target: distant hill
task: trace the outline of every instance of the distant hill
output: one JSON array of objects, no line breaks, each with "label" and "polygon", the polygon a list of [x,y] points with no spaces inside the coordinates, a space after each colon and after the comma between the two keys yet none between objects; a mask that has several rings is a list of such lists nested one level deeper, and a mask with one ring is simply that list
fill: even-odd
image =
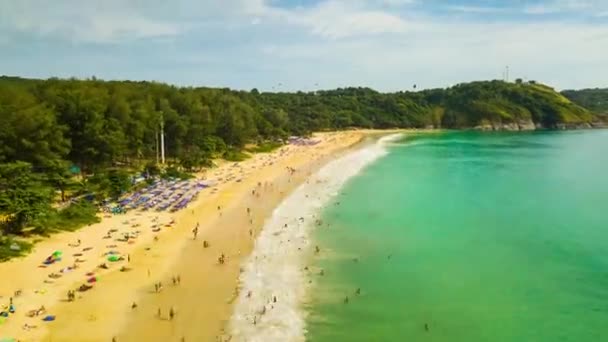
[{"label": "distant hill", "polygon": [[309,93],[261,93],[257,100],[265,106],[279,108],[298,118],[293,124],[297,126],[304,123],[320,124],[316,129],[327,127],[361,126],[381,128],[396,127],[472,128],[491,130],[526,130],[542,128],[577,128],[590,127],[600,122],[596,115],[545,85],[534,83],[510,83],[499,81],[485,81],[460,84],[447,89],[436,89],[413,92],[380,93],[368,88],[349,88]]},{"label": "distant hill", "polygon": [[442,126],[467,127],[473,126],[490,127],[497,129],[514,129],[517,125],[520,129],[541,128],[566,128],[589,127],[599,120],[596,116],[584,107],[574,103],[564,96],[548,86],[536,83],[508,83],[500,81],[493,81],[489,82],[476,82],[459,85],[445,91],[446,97],[443,103],[446,111]]},{"label": "distant hill", "polygon": [[603,114],[604,116],[608,116],[608,88],[597,88],[593,89],[573,90],[567,90],[562,92],[562,94],[571,100],[579,105],[589,109],[591,111],[598,114]]}]

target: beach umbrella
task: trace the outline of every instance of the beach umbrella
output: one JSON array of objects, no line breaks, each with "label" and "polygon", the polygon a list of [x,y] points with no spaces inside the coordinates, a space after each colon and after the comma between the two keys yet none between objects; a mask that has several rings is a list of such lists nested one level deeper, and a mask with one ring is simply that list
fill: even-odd
[{"label": "beach umbrella", "polygon": [[115,262],[119,261],[121,257],[119,255],[113,254],[109,256],[108,256],[107,260],[111,262]]}]

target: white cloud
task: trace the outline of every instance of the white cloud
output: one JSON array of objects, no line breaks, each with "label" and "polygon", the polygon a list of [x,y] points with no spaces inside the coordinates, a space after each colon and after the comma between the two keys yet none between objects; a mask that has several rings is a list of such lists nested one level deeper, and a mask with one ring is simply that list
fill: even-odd
[{"label": "white cloud", "polygon": [[606,86],[605,81],[595,75],[608,74],[608,66],[604,58],[608,53],[608,26],[587,24],[567,25],[558,22],[542,24],[538,23],[513,25],[464,23],[460,21],[439,22],[417,22],[416,35],[403,36],[371,37],[355,40],[299,42],[291,44],[268,46],[264,51],[266,58],[273,58],[273,64],[285,67],[284,73],[290,77],[285,83],[319,82],[326,87],[353,85],[369,86],[383,90],[408,89],[415,82],[421,87],[433,87],[473,80],[500,78],[505,65],[510,65],[513,78],[520,77],[547,82],[559,88],[591,86]]},{"label": "white cloud", "polygon": [[549,6],[542,4],[536,4],[538,5],[534,5],[526,6],[523,11],[527,14],[539,15],[542,14],[554,13],[558,11],[558,9],[554,7]]},{"label": "white cloud", "polygon": [[495,13],[504,12],[505,10],[504,8],[496,7],[471,6],[448,6],[447,9],[453,11],[469,13]]},{"label": "white cloud", "polygon": [[182,30],[178,24],[149,19],[118,0],[108,0],[103,2],[93,1],[87,2],[75,0],[67,0],[50,2],[37,0],[21,0],[17,1],[0,1],[0,30],[14,30],[22,32],[35,33],[44,36],[60,37],[77,41],[110,42],[118,41],[126,38],[131,39],[176,35]]},{"label": "white cloud", "polygon": [[315,34],[327,38],[334,39],[378,34],[385,33],[403,33],[408,31],[409,25],[399,16],[382,11],[371,9],[361,6],[355,6],[349,5],[344,1],[330,0],[320,3],[319,5],[309,9],[301,9],[289,12],[286,19],[290,22],[306,26]]},{"label": "white cloud", "polygon": [[372,3],[377,4],[384,6],[399,6],[410,5],[416,3],[416,0],[367,0]]},{"label": "white cloud", "polygon": [[597,10],[601,8],[607,8],[608,2],[604,0],[546,0],[546,1],[524,7],[524,13],[529,14],[534,14],[539,15],[555,13],[574,12],[584,12]]}]

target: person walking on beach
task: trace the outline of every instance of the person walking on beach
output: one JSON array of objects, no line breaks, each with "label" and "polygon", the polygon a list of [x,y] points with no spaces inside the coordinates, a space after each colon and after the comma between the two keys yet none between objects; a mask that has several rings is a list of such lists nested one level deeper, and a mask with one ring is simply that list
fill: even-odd
[{"label": "person walking on beach", "polygon": [[198,231],[198,223],[197,226],[192,230],[193,234],[193,239],[195,240],[197,239]]},{"label": "person walking on beach", "polygon": [[175,312],[173,308],[174,307],[171,307],[169,312],[169,316],[170,320],[174,320],[173,319],[175,315]]}]

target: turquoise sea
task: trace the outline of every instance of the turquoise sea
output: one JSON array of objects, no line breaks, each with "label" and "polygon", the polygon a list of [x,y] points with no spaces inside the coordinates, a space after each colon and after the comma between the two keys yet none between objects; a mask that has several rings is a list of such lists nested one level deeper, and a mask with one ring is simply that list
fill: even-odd
[{"label": "turquoise sea", "polygon": [[315,342],[346,341],[608,341],[608,130],[590,131],[503,133],[449,132],[434,134],[410,135],[388,147],[389,153],[349,181],[323,213],[324,227],[315,230],[314,239],[321,251],[313,260],[313,285],[307,305],[307,340]]}]

